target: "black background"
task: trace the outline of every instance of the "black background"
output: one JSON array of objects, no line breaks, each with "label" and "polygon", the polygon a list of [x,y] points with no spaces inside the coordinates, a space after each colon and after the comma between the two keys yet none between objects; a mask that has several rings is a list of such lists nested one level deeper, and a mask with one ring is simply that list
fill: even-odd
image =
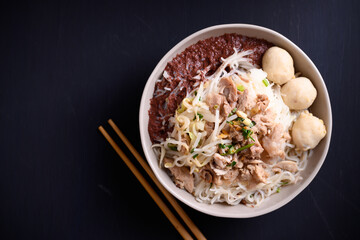
[{"label": "black background", "polygon": [[111,117],[141,152],[138,124],[138,110],[143,87],[156,64],[167,51],[182,39],[196,31],[212,25],[227,23],[249,23],[268,27],[283,34],[304,50],[317,66],[326,82],[332,103],[334,125],[331,145],[326,161],[314,181],[295,199],[280,209],[266,215],[250,219],[224,219],[206,215],[184,206],[185,210],[208,238],[271,239],[356,239],[360,219],[359,168],[359,82],[359,20],[360,4],[356,1],[186,1],[177,2],[129,1],[62,1],[46,3],[3,1],[0,8],[0,81],[0,138],[0,239],[163,239],[180,238],[177,232],[97,130],[98,125],[103,124]]}]

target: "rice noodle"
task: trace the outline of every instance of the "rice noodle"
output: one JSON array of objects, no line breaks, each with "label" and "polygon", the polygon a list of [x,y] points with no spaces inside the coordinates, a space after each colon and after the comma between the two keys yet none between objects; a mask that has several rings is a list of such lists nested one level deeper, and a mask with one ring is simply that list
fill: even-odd
[{"label": "rice noodle", "polygon": [[[227,58],[222,60],[222,64],[213,75],[206,77],[206,81],[201,82],[196,89],[187,94],[186,98],[182,102],[180,107],[185,109],[182,111],[177,111],[174,117],[170,121],[174,124],[174,128],[167,139],[159,144],[154,144],[153,148],[159,159],[159,164],[161,167],[165,156],[174,160],[173,166],[167,166],[167,168],[174,166],[180,167],[184,166],[188,167],[190,172],[194,175],[194,189],[193,194],[198,202],[213,204],[223,202],[232,205],[238,205],[240,202],[252,207],[257,206],[274,193],[278,192],[280,188],[286,185],[294,184],[301,179],[300,172],[306,168],[308,158],[312,151],[299,152],[295,150],[295,146],[290,142],[284,143],[285,160],[295,162],[299,171],[295,173],[284,170],[277,174],[273,174],[267,178],[265,183],[259,183],[253,190],[248,190],[246,186],[239,182],[235,182],[228,185],[218,185],[205,182],[200,176],[198,172],[200,168],[206,165],[212,160],[215,153],[217,153],[219,144],[230,144],[233,142],[229,139],[223,139],[218,136],[223,130],[228,122],[233,121],[239,117],[235,114],[226,118],[221,116],[218,108],[213,115],[208,106],[202,101],[210,93],[219,91],[218,85],[221,78],[226,77],[232,77],[234,82],[245,86],[249,91],[249,96],[256,96],[256,94],[265,94],[269,100],[269,104],[267,108],[272,110],[275,114],[275,122],[281,124],[287,133],[290,130],[293,123],[301,112],[290,112],[289,108],[283,102],[280,91],[280,86],[272,83],[268,86],[264,86],[263,79],[266,78],[266,73],[256,67],[247,56],[253,53],[253,51],[247,51],[239,52],[235,49],[235,53]],[[215,124],[212,132],[209,136],[203,129],[206,122]],[[193,79],[200,79],[204,74],[200,73]],[[164,72],[164,78],[169,78],[168,73]],[[176,151],[172,150],[172,145],[176,145]],[[269,165],[270,169],[275,165]],[[229,67],[230,71],[224,70]],[[160,96],[164,92],[159,92]],[[219,171],[220,175],[224,173]],[[177,87],[174,91],[178,91]]]}]

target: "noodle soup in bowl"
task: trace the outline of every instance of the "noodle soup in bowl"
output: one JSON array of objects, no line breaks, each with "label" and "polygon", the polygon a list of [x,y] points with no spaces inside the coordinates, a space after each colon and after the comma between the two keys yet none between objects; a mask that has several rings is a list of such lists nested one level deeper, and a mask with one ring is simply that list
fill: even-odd
[{"label": "noodle soup in bowl", "polygon": [[[146,157],[154,173],[163,186],[175,197],[189,206],[204,213],[214,216],[236,218],[247,218],[262,215],[277,209],[289,202],[304,189],[313,179],[319,170],[325,159],[329,146],[332,127],[332,121],[330,101],[325,84],[319,72],[313,63],[302,50],[289,40],[280,34],[272,30],[258,26],[243,24],[230,24],[210,27],[192,34],[172,48],[161,60],[155,68],[148,80],[143,93],[141,103],[139,117],[139,121],[142,146]],[[173,70],[176,66],[172,69],[167,64],[182,53],[189,47],[203,40],[225,35],[223,34],[228,34],[223,42],[219,41],[214,42],[223,48],[221,53],[228,52],[226,59],[222,58],[223,64],[227,61],[232,61],[231,58],[236,58],[236,66],[241,65],[244,71],[250,68],[248,62],[243,60],[244,57],[252,58],[249,62],[257,66],[261,64],[262,57],[265,51],[273,45],[285,50],[291,55],[296,73],[301,73],[301,77],[305,77],[311,80],[311,82],[315,89],[315,96],[309,110],[311,114],[305,111],[298,111],[296,108],[299,104],[295,97],[295,103],[291,103],[291,99],[285,101],[287,105],[296,110],[291,112],[292,116],[298,120],[300,115],[307,113],[309,117],[316,116],[320,123],[313,128],[323,127],[326,131],[326,135],[319,137],[319,145],[308,151],[311,147],[306,144],[312,144],[305,141],[303,135],[295,137],[295,131],[291,133],[294,139],[287,143],[290,146],[299,148],[299,144],[295,140],[306,142],[303,150],[306,151],[307,161],[297,165],[297,170],[300,174],[291,174],[291,169],[278,169],[276,163],[269,162],[268,165],[280,172],[287,173],[293,178],[293,183],[285,187],[272,187],[272,196],[264,197],[268,192],[258,191],[255,197],[261,199],[261,204],[255,204],[252,208],[251,199],[245,201],[245,198],[252,198],[254,194],[248,195],[243,199],[233,200],[229,200],[233,205],[228,205],[225,194],[217,202],[214,196],[212,196],[213,201],[206,200],[206,196],[200,197],[205,194],[198,193],[201,190],[205,193],[213,184],[204,179],[195,176],[195,182],[203,181],[201,187],[206,189],[199,190],[200,186],[195,184],[195,188],[190,184],[182,182],[176,184],[184,189],[177,188],[169,174],[169,169],[165,169],[160,167],[166,165],[170,168],[176,163],[170,163],[160,157],[160,151],[154,152],[153,147],[161,138],[168,134],[161,126],[169,126],[169,132],[174,128],[168,123],[174,120],[169,116],[161,121],[154,121],[153,114],[164,114],[161,112],[173,108],[171,100],[164,99],[164,109],[157,110],[151,109],[151,99],[155,96],[167,95],[171,92],[180,91],[188,87],[187,82],[197,86],[185,92],[181,98],[192,96],[193,101],[201,101],[199,96],[212,87],[211,82],[205,86],[201,83],[196,83],[196,79],[204,78],[205,74],[201,76],[201,72],[195,72],[199,76],[194,76],[194,80],[183,79],[182,86],[179,82],[171,88],[171,84],[164,86],[162,91],[154,92],[156,85],[159,86],[160,79],[170,78],[164,69]],[[219,145],[219,151],[218,157],[222,159],[236,157],[232,154],[242,150],[250,152],[250,148],[256,144],[257,139],[253,134],[253,138],[247,134],[255,132],[254,127],[255,122],[251,123],[251,118],[248,119],[246,114],[233,108],[230,113],[223,118],[223,127],[228,122],[232,124],[232,121],[239,119],[237,123],[247,135],[248,144],[233,146],[213,134],[209,133],[206,140],[210,143],[213,138],[214,145]],[[193,165],[189,166],[192,175],[194,171],[199,171],[206,163],[206,156],[198,160],[198,155],[206,152],[196,152],[197,148],[185,149],[185,144],[183,149],[180,143],[170,139],[165,146],[170,152],[174,151],[178,152],[185,151],[193,156],[190,160]],[[220,64],[213,64],[205,61],[204,66],[207,66],[207,76],[218,81],[221,77],[227,74],[224,65],[223,74],[217,70],[221,68]],[[220,109],[216,110],[211,109],[214,114],[198,113],[192,120],[200,122],[204,119],[210,119],[215,116],[219,119]],[[227,39],[235,39],[235,44],[242,44],[242,48],[237,50],[220,45],[229,41]],[[280,96],[280,85],[282,85],[281,92],[285,87],[284,82],[279,83],[278,90],[271,81],[268,83],[265,77],[264,87],[270,87],[278,91],[277,96]],[[271,177],[265,174],[261,175],[251,172],[259,181],[263,181],[264,186]],[[224,168],[229,169],[238,167],[240,169],[240,160],[230,161]],[[246,45],[243,39],[250,42],[249,46],[256,46],[257,52],[253,51],[247,52]],[[259,76],[263,78],[264,71],[254,71],[250,70],[253,77]],[[195,137],[190,136],[188,140],[195,141],[197,146],[198,144],[206,145],[205,139],[196,142]],[[238,92],[241,96],[247,86],[245,83],[245,87],[239,84],[237,87]],[[206,54],[207,44],[205,40],[199,54]],[[283,180],[275,186],[286,185],[288,180]],[[242,185],[239,183],[238,191],[234,190],[235,194],[241,191]],[[272,70],[267,70],[267,77],[271,80],[270,71]],[[192,61],[192,56],[186,54],[188,61]],[[176,111],[180,112],[183,105],[179,105]],[[216,169],[217,173],[224,174],[221,169]],[[285,110],[289,108],[281,101]],[[222,94],[230,97],[228,91]],[[240,68],[239,76],[241,77],[242,71]],[[221,126],[216,126],[213,132]],[[172,174],[179,174],[175,172],[171,171]],[[156,124],[162,124],[158,128]],[[177,92],[176,96],[182,94]],[[225,111],[225,107],[220,111]],[[200,162],[204,160],[204,165]],[[194,196],[196,191],[198,196]],[[241,201],[246,204],[240,204]],[[261,57],[257,56],[261,53]],[[199,95],[196,100],[197,93]],[[216,104],[214,108],[218,108]],[[226,117],[229,121],[225,121]],[[263,177],[268,179],[261,179]],[[219,203],[223,201],[226,203]],[[279,119],[284,122],[285,120]]]}]

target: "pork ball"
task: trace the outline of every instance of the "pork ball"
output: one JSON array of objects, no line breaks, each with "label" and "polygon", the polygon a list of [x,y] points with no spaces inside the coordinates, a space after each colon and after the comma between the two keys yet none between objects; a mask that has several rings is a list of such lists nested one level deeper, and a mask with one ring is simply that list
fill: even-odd
[{"label": "pork ball", "polygon": [[310,113],[308,111],[304,111],[295,122],[292,128],[292,139],[296,146],[296,149],[304,151],[315,148],[321,140],[326,134],[326,128],[322,120],[314,116]]},{"label": "pork ball", "polygon": [[265,53],[262,60],[262,65],[263,69],[267,74],[269,80],[273,82],[281,85],[287,82],[294,77],[294,71],[293,60],[290,54],[285,50],[281,48],[277,47],[270,47]]},{"label": "pork ball", "polygon": [[281,91],[282,97],[285,104],[292,110],[301,110],[306,109],[312,105],[317,95],[317,91],[310,80],[308,78],[302,77],[297,77],[299,78],[292,79],[288,82],[282,86]]}]

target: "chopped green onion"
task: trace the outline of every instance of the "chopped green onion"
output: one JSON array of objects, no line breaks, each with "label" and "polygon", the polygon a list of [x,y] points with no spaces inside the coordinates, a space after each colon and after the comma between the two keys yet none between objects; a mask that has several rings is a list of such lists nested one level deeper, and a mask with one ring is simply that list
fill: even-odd
[{"label": "chopped green onion", "polygon": [[278,194],[280,191],[280,187],[278,187],[276,191]]},{"label": "chopped green onion", "polygon": [[252,121],[251,122],[249,126],[251,128],[256,125],[256,122]]},{"label": "chopped green onion", "polygon": [[223,149],[228,148],[229,148],[229,151],[232,147],[233,149],[233,145],[232,145],[218,144],[219,148]]},{"label": "chopped green onion", "polygon": [[242,134],[245,139],[248,139],[253,133],[253,131],[243,128],[242,129]]},{"label": "chopped green onion", "polygon": [[232,121],[227,121],[228,124],[233,125],[235,123]]},{"label": "chopped green onion", "polygon": [[193,153],[195,148],[194,148],[192,149],[191,149],[190,153]]},{"label": "chopped green onion", "polygon": [[251,136],[253,133],[253,131],[243,128],[242,130],[242,134],[245,139],[251,138],[249,139],[251,139],[255,142],[254,138]]},{"label": "chopped green onion", "polygon": [[237,110],[237,108],[235,108],[229,113],[228,117],[229,117],[235,114]]},{"label": "chopped green onion", "polygon": [[195,96],[197,96],[197,91],[194,92]]},{"label": "chopped green onion", "polygon": [[283,182],[279,183],[282,185],[286,185],[290,182]]},{"label": "chopped green onion", "polygon": [[249,148],[254,145],[254,143],[250,143],[252,144],[249,144],[240,148],[239,148],[234,152],[237,153],[248,148]]},{"label": "chopped green onion", "polygon": [[194,156],[193,154],[193,159],[194,159],[200,154],[195,154]]},{"label": "chopped green onion", "polygon": [[223,149],[227,146],[225,144],[221,144],[217,145],[220,146],[218,147]]},{"label": "chopped green onion", "polygon": [[214,105],[214,109],[216,110],[219,106],[220,105]]},{"label": "chopped green onion", "polygon": [[226,166],[228,167],[232,167],[236,165],[236,162],[234,161],[230,164]]},{"label": "chopped green onion", "polygon": [[261,81],[264,83],[265,87],[267,87],[271,84],[269,82],[266,78]]},{"label": "chopped green onion", "polygon": [[229,145],[226,147],[229,147],[228,151],[225,153],[221,154],[219,154],[223,156],[227,155],[231,155],[239,152],[250,147],[254,145],[254,143],[253,143],[242,147],[235,150],[234,146],[233,145]]},{"label": "chopped green onion", "polygon": [[237,87],[237,91],[238,90],[242,92],[246,89],[245,88],[243,85],[238,85]]},{"label": "chopped green onion", "polygon": [[[199,113],[196,114],[199,116],[199,120],[201,120],[203,117],[203,115]],[[196,120],[196,116],[195,114],[193,120]]]},{"label": "chopped green onion", "polygon": [[176,151],[177,151],[177,145],[175,144],[168,143],[168,146],[171,150]]},{"label": "chopped green onion", "polygon": [[232,146],[229,147],[228,154],[234,154],[235,153],[235,149],[234,146],[230,145]]}]

